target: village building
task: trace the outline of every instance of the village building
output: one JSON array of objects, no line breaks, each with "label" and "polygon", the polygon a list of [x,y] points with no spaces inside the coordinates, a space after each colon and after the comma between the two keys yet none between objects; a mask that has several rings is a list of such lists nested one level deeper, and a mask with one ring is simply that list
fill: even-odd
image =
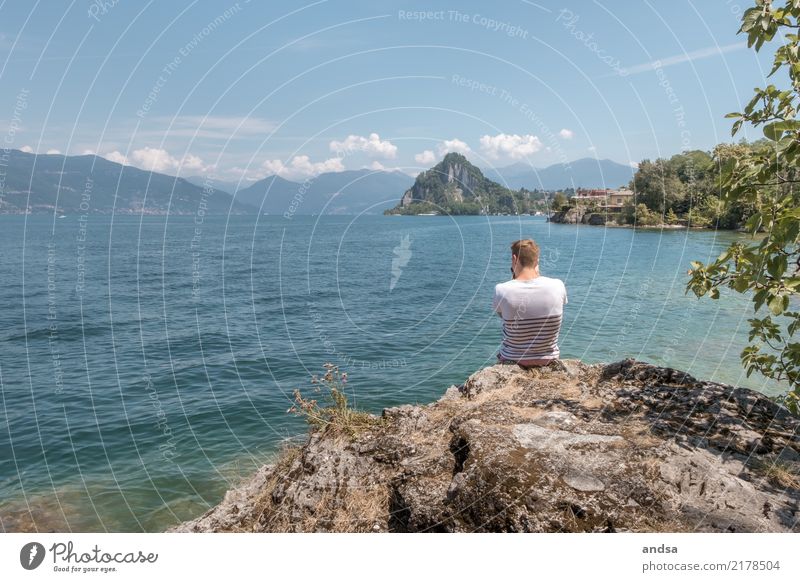
[{"label": "village building", "polygon": [[633,201],[634,192],[626,188],[612,189],[584,189],[578,188],[572,200],[578,205],[587,205],[594,204],[600,209],[604,209],[610,212],[614,212],[618,211],[627,203]]}]

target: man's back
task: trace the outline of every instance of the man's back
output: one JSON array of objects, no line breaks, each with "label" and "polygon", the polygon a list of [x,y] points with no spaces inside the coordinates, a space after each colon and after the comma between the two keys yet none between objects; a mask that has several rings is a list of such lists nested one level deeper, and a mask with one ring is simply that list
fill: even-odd
[{"label": "man's back", "polygon": [[563,313],[563,305],[567,303],[566,290],[562,280],[540,276],[530,280],[524,281],[516,279],[496,285],[493,306],[494,310],[503,318],[503,344],[499,356],[504,360],[524,362],[528,361],[557,359],[560,354],[557,342]]}]

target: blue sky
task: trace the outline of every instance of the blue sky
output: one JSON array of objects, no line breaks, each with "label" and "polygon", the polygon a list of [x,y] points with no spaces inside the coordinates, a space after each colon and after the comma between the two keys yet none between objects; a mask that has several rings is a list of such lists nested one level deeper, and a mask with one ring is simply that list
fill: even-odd
[{"label": "blue sky", "polygon": [[412,174],[429,167],[447,151],[462,151],[483,168],[521,162],[537,167],[584,157],[608,158],[624,164],[673,154],[685,149],[708,149],[730,138],[730,122],[723,115],[740,109],[764,79],[772,59],[768,46],[757,55],[736,33],[746,0],[680,0],[536,2],[347,2],[340,0],[309,2],[209,2],[57,1],[8,1],[0,3],[0,133],[12,139],[11,147],[39,152],[96,153],[117,161],[172,174],[212,174],[223,179],[255,179],[274,173],[296,180],[319,172],[366,167],[396,169]]}]

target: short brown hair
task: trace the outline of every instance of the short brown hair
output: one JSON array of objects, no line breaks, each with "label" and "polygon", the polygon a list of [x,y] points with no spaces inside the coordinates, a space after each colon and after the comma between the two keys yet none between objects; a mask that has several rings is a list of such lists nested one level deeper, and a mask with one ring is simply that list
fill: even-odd
[{"label": "short brown hair", "polygon": [[535,267],[538,265],[540,250],[537,244],[531,239],[524,239],[515,241],[511,245],[512,254],[517,256],[519,262],[522,267]]}]

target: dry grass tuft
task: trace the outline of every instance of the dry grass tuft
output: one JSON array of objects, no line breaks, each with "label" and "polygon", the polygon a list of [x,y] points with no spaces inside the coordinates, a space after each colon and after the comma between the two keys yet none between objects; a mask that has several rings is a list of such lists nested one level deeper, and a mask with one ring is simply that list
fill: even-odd
[{"label": "dry grass tuft", "polygon": [[795,489],[800,490],[800,478],[797,465],[793,465],[775,458],[770,458],[766,459],[755,459],[748,463],[749,468],[775,485],[784,489]]},{"label": "dry grass tuft", "polygon": [[330,433],[347,435],[351,437],[363,431],[378,427],[384,423],[384,419],[363,411],[356,410],[350,407],[344,389],[347,382],[347,374],[339,371],[338,367],[331,363],[325,363],[326,372],[321,378],[313,376],[311,382],[314,387],[314,392],[322,393],[320,386],[325,386],[327,392],[324,396],[328,400],[328,405],[321,405],[317,399],[304,396],[298,388],[294,390],[295,404],[287,411],[303,416],[312,427]]}]

